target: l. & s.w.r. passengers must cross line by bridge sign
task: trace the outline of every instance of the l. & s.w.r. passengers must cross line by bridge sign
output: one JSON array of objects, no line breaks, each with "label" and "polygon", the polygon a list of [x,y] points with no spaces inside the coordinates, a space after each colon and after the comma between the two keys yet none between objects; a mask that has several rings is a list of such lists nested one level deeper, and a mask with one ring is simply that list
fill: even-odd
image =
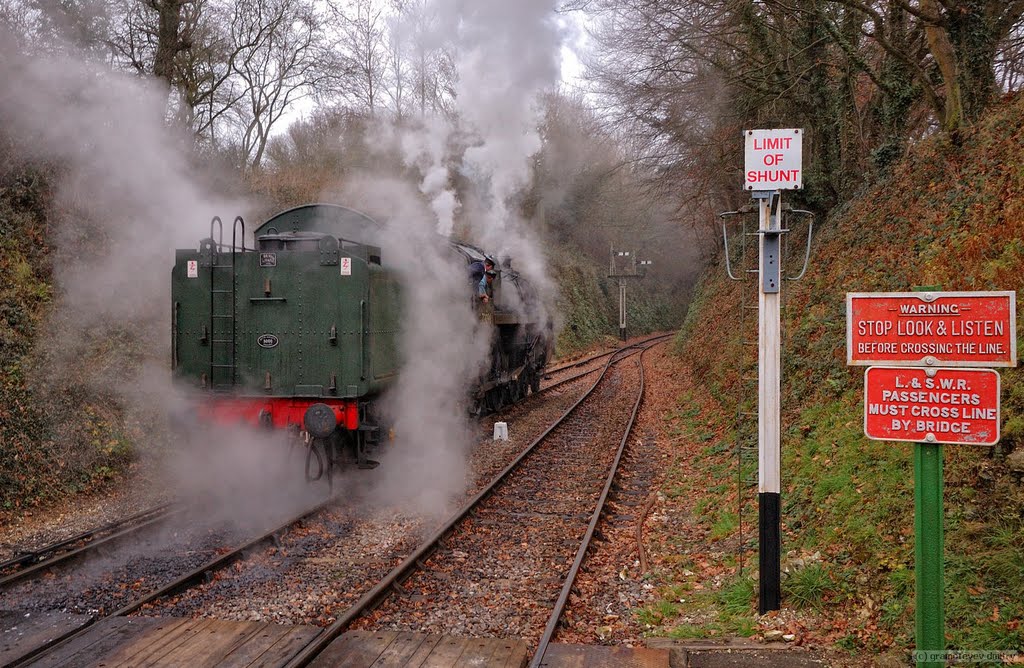
[{"label": "l. & s.w.r. passengers must cross line by bridge sign", "polygon": [[999,440],[999,416],[1000,380],[998,372],[988,369],[948,369],[869,367],[865,375],[865,434],[872,439],[895,441],[932,442],[953,442],[965,444],[992,445]]}]

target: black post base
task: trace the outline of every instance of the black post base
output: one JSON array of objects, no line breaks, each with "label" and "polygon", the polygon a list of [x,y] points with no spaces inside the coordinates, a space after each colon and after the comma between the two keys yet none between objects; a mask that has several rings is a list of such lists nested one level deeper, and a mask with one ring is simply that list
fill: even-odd
[{"label": "black post base", "polygon": [[780,564],[781,548],[780,493],[766,492],[759,494],[759,614],[780,609],[781,589],[781,571]]}]

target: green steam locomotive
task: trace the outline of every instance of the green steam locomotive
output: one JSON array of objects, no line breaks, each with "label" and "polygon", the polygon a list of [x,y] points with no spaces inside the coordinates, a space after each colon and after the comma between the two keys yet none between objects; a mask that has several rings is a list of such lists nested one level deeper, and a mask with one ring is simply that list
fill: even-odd
[{"label": "green steam locomotive", "polygon": [[[387,440],[389,428],[382,420],[378,404],[384,392],[396,382],[402,369],[403,286],[397,273],[386,265],[381,248],[354,239],[373,239],[378,229],[377,223],[362,213],[338,205],[314,204],[294,208],[273,216],[254,231],[255,248],[245,248],[245,221],[235,218],[230,246],[223,244],[223,224],[217,217],[211,223],[211,234],[194,249],[177,249],[171,280],[172,315],[171,340],[173,375],[192,390],[195,419],[218,423],[247,424],[289,431],[307,444],[306,477],[312,480],[349,466],[374,468],[374,452]],[[536,306],[537,297],[527,281],[513,272],[508,261],[493,280],[491,300],[476,311],[483,322],[493,328],[490,365],[467,399],[473,413],[490,412],[538,390],[551,345],[551,323]],[[449,241],[447,250],[452,262],[468,268],[486,258],[483,252],[470,245]],[[476,299],[467,279],[467,299]]]}]

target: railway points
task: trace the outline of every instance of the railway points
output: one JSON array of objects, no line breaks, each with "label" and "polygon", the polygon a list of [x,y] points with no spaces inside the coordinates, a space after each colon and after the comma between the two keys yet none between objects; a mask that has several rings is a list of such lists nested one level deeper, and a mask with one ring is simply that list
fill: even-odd
[{"label": "railway points", "polygon": [[[140,616],[133,615],[146,603],[140,599],[111,616],[98,621],[80,616],[37,616],[28,629],[24,616],[17,611],[8,611],[4,616],[6,631],[20,630],[5,638],[18,637],[18,641],[5,648],[5,663],[16,665],[134,665],[133,660],[146,656],[147,665],[179,665],[188,656],[192,666],[216,665],[305,665],[286,658],[285,648],[300,643],[312,627],[275,625],[264,623]],[[217,565],[210,563],[147,596],[144,600],[150,600],[203,578]],[[470,652],[474,647],[469,639],[427,639],[416,640],[417,651],[422,655],[431,643],[448,655],[459,642]],[[327,645],[333,647],[335,642],[344,642],[349,652],[366,653],[372,650],[354,648],[367,644],[348,632],[334,636]],[[607,369],[638,354],[640,345],[619,350],[606,365]],[[501,639],[504,644],[514,641],[517,655],[523,655],[520,643],[531,644],[537,640],[517,640]],[[380,654],[394,659],[398,649],[391,643]],[[263,662],[243,663],[239,656],[264,656]],[[483,665],[518,665],[513,658],[511,662]],[[600,380],[591,385],[591,392],[601,384]],[[267,637],[278,639],[272,644],[268,644]],[[619,378],[612,385],[622,385]],[[622,436],[620,448],[627,438]],[[656,338],[648,347],[661,340]],[[227,658],[233,652],[236,658]]]}]

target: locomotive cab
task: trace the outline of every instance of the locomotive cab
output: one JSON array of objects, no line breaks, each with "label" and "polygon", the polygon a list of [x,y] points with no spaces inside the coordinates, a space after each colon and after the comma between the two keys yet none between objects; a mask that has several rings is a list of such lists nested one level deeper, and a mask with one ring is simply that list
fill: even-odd
[{"label": "locomotive cab", "polygon": [[[481,321],[494,328],[489,367],[478,381],[470,398],[470,412],[479,415],[492,412],[526,397],[529,392],[538,392],[544,367],[549,357],[551,332],[535,291],[526,279],[514,271],[510,258],[503,258],[496,266],[497,273],[490,287],[490,298],[487,304],[482,304],[476,295],[476,285],[472,286],[474,307]],[[488,256],[480,249],[472,245],[452,241],[453,253],[469,266],[476,262],[483,262]]]}]

